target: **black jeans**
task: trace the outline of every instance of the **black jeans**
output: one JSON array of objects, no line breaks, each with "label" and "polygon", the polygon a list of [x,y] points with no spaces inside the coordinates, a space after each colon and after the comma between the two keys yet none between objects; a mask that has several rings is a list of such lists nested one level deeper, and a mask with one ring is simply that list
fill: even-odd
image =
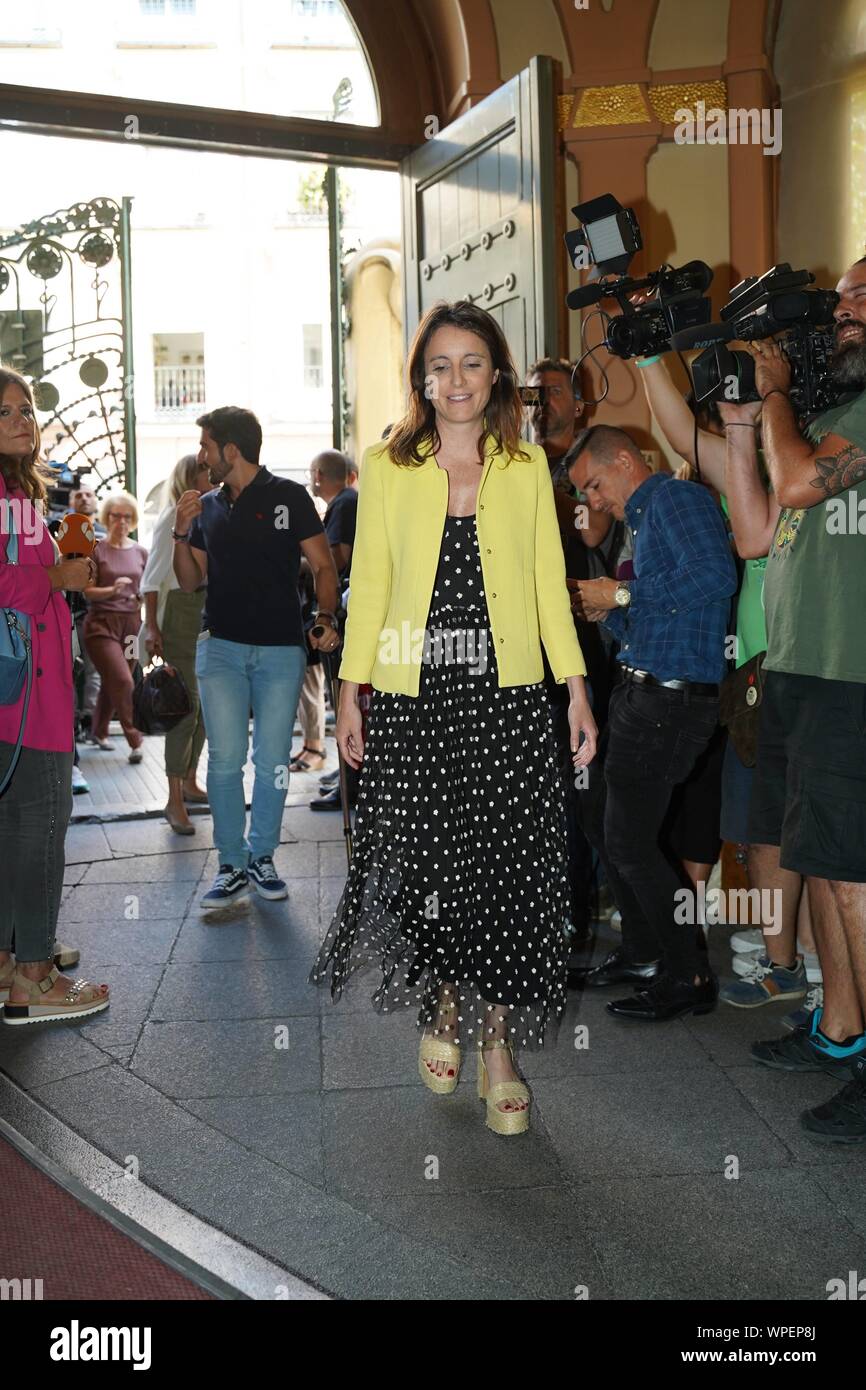
[{"label": "black jeans", "polygon": [[[52,959],[65,863],[64,844],[72,807],[71,774],[73,753],[23,748],[9,787],[0,798],[0,842],[3,854],[3,881],[0,896],[0,951],[14,950],[18,962],[29,963]],[[0,778],[8,766],[15,746],[0,741]]]},{"label": "black jeans", "polygon": [[712,737],[718,721],[718,698],[624,682],[612,692],[607,725],[597,757],[588,770],[588,786],[580,792],[580,808],[585,833],[601,857],[615,901],[622,915],[623,952],[630,961],[647,962],[663,956],[666,973],[685,981],[707,972],[700,927],[675,923],[676,894],[685,883],[659,845],[659,835],[675,786],[685,780]]}]

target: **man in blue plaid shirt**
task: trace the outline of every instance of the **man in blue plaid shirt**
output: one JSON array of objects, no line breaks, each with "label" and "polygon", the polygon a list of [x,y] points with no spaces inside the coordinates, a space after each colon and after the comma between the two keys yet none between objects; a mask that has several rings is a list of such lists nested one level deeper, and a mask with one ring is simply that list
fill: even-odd
[{"label": "man in blue plaid shirt", "polygon": [[606,742],[588,775],[584,829],[601,857],[622,919],[623,946],[585,978],[592,986],[630,982],[642,987],[630,998],[607,1004],[608,1011],[621,1018],[660,1021],[714,1009],[719,989],[708,964],[700,927],[677,924],[674,914],[681,882],[659,845],[659,834],[675,785],[684,782],[711,739],[718,721],[719,683],[726,674],[725,646],[731,598],[737,587],[736,569],[722,516],[710,493],[702,486],[651,471],[627,432],[603,424],[589,430],[571,469],[572,481],[585,493],[592,508],[626,520],[634,535],[633,580],[601,579],[579,582],[577,603],[585,619],[602,622],[620,643],[618,658],[622,676],[611,697]]}]

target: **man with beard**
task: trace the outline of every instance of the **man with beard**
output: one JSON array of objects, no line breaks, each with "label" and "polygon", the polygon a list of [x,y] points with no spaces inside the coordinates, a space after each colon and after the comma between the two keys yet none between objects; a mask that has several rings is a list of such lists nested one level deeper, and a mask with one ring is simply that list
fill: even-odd
[{"label": "man with beard", "polygon": [[803,1113],[800,1122],[813,1139],[849,1143],[866,1141],[866,639],[863,632],[866,603],[866,256],[849,269],[837,285],[835,379],[846,390],[838,404],[815,417],[802,435],[789,399],[791,368],[774,341],[753,343],[756,386],[761,397],[764,451],[776,502],[782,508],[770,547],[764,586],[768,641],[756,774],[750,811],[749,839],[754,845],[780,846],[780,867],[806,876],[825,991],[825,1008],[815,1010],[808,1025],[780,1040],[753,1045],[753,1058],[764,1065],[790,1071],[827,1071],[848,1083],[831,1101]]},{"label": "man with beard", "polygon": [[[292,733],[307,659],[297,581],[302,553],[313,573],[322,636],[309,635],[312,648],[331,652],[337,649],[337,575],[331,551],[312,499],[302,485],[274,475],[258,463],[263,438],[260,423],[251,411],[231,406],[210,411],[196,420],[201,429],[199,458],[216,490],[201,496],[195,489],[182,493],[175,512],[173,565],[181,589],[190,593],[207,581],[207,592],[195,663],[209,748],[207,786],[219,866],[214,884],[199,901],[203,909],[219,908],[248,895],[250,882],[265,899],[284,899],[288,892],[274,865],[287,789]],[[251,711],[254,782],[247,837],[243,773],[249,751]]]}]

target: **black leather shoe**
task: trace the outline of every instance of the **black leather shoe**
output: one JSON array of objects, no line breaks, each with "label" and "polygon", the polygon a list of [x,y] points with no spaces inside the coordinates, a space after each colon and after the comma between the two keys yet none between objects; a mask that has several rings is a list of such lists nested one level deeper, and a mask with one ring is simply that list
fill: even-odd
[{"label": "black leather shoe", "polygon": [[[341,809],[341,799],[339,785],[334,790],[323,794],[320,798],[309,803],[310,809],[314,811],[335,811]],[[354,808],[355,803],[350,794],[349,804],[350,808]]]},{"label": "black leather shoe", "polygon": [[647,984],[655,980],[660,972],[661,964],[658,960],[646,963],[636,963],[628,961],[620,947],[608,954],[602,963],[593,968],[575,968],[567,971],[567,986],[573,989],[605,987],[625,983]]},{"label": "black leather shoe", "polygon": [[607,1011],[617,1017],[642,1021],[669,1021],[690,1013],[701,1014],[710,1012],[716,1007],[718,994],[718,981],[712,976],[697,986],[688,981],[678,980],[669,976],[662,976],[648,988],[638,990],[632,998],[609,1002],[606,1006]]}]

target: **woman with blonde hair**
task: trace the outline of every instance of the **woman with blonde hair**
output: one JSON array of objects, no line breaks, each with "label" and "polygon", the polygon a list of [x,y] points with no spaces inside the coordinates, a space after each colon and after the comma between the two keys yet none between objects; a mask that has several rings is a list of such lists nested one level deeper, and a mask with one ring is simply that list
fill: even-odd
[{"label": "woman with blonde hair", "polygon": [[[516,372],[502,329],[492,316],[468,302],[435,305],[422,319],[409,354],[409,409],[384,442],[367,450],[360,473],[359,504],[336,734],[342,757],[360,772],[354,851],[347,882],[310,979],[329,978],[335,999],[354,971],[372,963],[381,976],[372,1001],[381,1012],[412,1006],[422,1027],[419,1063],[421,1079],[434,1093],[451,1093],[458,1083],[462,1048],[474,1040],[487,1125],[498,1134],[517,1134],[528,1128],[530,1095],[515,1071],[514,1048],[537,1048],[565,1008],[569,886],[566,866],[565,789],[557,770],[551,709],[545,689],[541,642],[557,683],[567,683],[573,766],[583,769],[595,755],[596,731],[584,686],[585,667],[572,618],[550,474],[544,451],[521,441],[522,412]],[[365,745],[357,689],[368,681],[374,687]]]},{"label": "woman with blonde hair", "polygon": [[150,658],[157,656],[178,670],[188,688],[193,706],[192,711],[165,735],[165,767],[169,790],[164,816],[174,832],[181,835],[192,835],[196,830],[187,812],[186,803],[207,803],[207,794],[197,783],[196,772],[206,737],[195,671],[196,640],[201,630],[205,585],[190,593],[182,591],[174,572],[172,531],[177,503],[185,492],[195,490],[201,495],[211,490],[207,466],[199,464],[198,454],[187,454],[178,461],[163,490],[161,510],[154,529],[149,556],[141,584],[145,607],[142,650]]},{"label": "woman with blonde hair", "polygon": [[56,932],[65,864],[64,841],[71,811],[74,707],[70,612],[62,591],[82,591],[96,576],[92,559],[60,559],[43,518],[46,489],[40,462],[40,438],[32,392],[27,380],[11,369],[0,368],[0,607],[16,611],[29,619],[32,673],[29,701],[26,686],[14,703],[0,705],[0,785],[15,766],[0,799],[0,843],[3,849],[3,891],[0,895],[0,1000],[5,1006],[5,1023],[24,1024],[93,1014],[109,1006],[109,987],[61,976],[55,966]]},{"label": "woman with blonde hair", "polygon": [[91,739],[100,749],[111,750],[114,745],[106,738],[112,713],[116,713],[130,749],[129,762],[141,762],[143,735],[133,725],[132,696],[141,605],[140,586],[147,559],[147,550],[128,535],[138,524],[137,500],[128,492],[119,491],[103,500],[98,519],[108,534],[97,542],[93,555],[97,571],[96,583],[84,591],[89,608],[82,628],[87,651],[100,677],[100,689],[92,722]]}]

